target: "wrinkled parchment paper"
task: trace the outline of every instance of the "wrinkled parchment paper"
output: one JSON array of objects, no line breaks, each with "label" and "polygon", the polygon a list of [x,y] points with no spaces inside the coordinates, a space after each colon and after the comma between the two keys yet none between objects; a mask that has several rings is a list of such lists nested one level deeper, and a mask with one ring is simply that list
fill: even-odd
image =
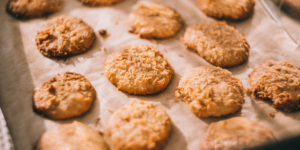
[{"label": "wrinkled parchment paper", "polygon": [[[180,40],[175,38],[162,40],[158,40],[158,45],[149,40],[141,39],[136,35],[127,32],[126,19],[127,15],[139,1],[135,0],[126,0],[113,6],[97,7],[83,6],[78,0],[68,0],[63,10],[48,17],[23,21],[17,20],[7,14],[4,8],[7,1],[3,0],[0,4],[0,34],[0,106],[3,111],[16,148],[18,150],[31,150],[42,133],[58,124],[69,123],[75,120],[82,122],[103,131],[106,121],[111,114],[109,110],[115,111],[131,101],[138,100],[152,101],[163,107],[173,120],[172,129],[169,140],[164,149],[169,150],[199,150],[199,143],[209,124],[229,117],[240,116],[249,118],[271,129],[278,140],[300,134],[300,112],[287,113],[273,108],[269,103],[245,95],[245,102],[241,111],[222,118],[199,118],[192,114],[187,105],[174,97],[174,93],[180,79],[186,71],[199,66],[208,65],[198,54],[186,49]],[[115,86],[110,83],[104,75],[104,63],[108,55],[128,44],[148,44],[158,48],[169,61],[175,72],[171,81],[166,90],[156,95],[144,96],[132,96],[117,90]],[[32,99],[34,87],[59,73],[63,73],[67,71],[72,71],[84,75],[93,85],[97,92],[97,97],[91,110],[86,114],[80,117],[61,121],[46,119],[34,113],[32,109]],[[300,67],[300,50],[284,31],[267,15],[260,2],[256,1],[254,16],[244,21],[237,23],[232,23],[248,40],[251,47],[249,60],[241,65],[228,69],[243,82],[245,88],[249,88],[248,77],[254,67],[259,65],[266,60],[282,61],[287,60]],[[35,43],[35,37],[40,27],[52,18],[60,15],[75,16],[82,19],[93,28],[95,32],[101,29],[106,29],[110,35],[104,39],[98,35],[94,44],[88,52],[68,59],[66,61],[46,58],[37,50]],[[190,25],[202,20],[209,20],[196,6],[196,0],[153,0],[159,3],[170,6],[179,12],[184,20],[184,26]],[[176,36],[183,36],[184,29],[183,27]],[[274,118],[270,117],[270,113],[276,114]],[[98,49],[105,47],[106,51]],[[99,117],[100,121],[96,123]]]}]

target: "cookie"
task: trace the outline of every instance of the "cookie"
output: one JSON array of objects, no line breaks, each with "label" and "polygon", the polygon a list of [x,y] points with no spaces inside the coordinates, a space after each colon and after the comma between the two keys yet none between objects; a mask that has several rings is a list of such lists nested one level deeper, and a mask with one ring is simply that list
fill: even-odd
[{"label": "cookie", "polygon": [[204,135],[200,145],[201,150],[239,150],[253,147],[268,143],[276,140],[272,132],[266,127],[262,126],[255,122],[247,118],[241,117],[232,118],[213,123],[210,124],[207,130]]},{"label": "cookie", "polygon": [[154,94],[163,91],[166,87],[170,81],[173,73],[172,69],[167,60],[157,49],[151,46],[146,45],[140,46],[132,45],[128,45],[121,48],[121,50],[109,55],[105,63],[105,74],[109,81],[116,86],[120,90],[126,92],[130,94],[139,95]]},{"label": "cookie", "polygon": [[96,96],[95,90],[91,83],[83,76],[79,74],[71,72],[67,72],[63,74],[59,74],[38,86],[34,89],[33,104],[34,110],[38,113],[44,116],[54,119],[64,119],[82,115],[90,109],[94,100]]},{"label": "cookie", "polygon": [[214,21],[202,21],[197,23],[186,28],[186,30],[184,34],[183,41],[186,47],[193,50],[197,52],[205,59],[209,62],[217,66],[224,67],[230,67],[238,65],[242,63],[248,59],[250,47],[246,38],[237,30],[233,27],[228,25],[224,22]]},{"label": "cookie", "polygon": [[37,47],[42,54],[48,57],[67,57],[82,53],[88,50],[94,42],[95,36],[93,29],[81,20],[77,18],[73,17],[59,17],[52,20],[46,24],[39,30],[35,40]]},{"label": "cookie", "polygon": [[129,31],[130,32],[137,34],[142,38],[167,38],[175,35],[182,26],[182,19],[180,15],[175,11],[171,8],[166,6],[161,5],[151,2],[152,3],[148,3],[140,4],[137,9],[131,12],[128,17]]},{"label": "cookie", "polygon": [[6,11],[10,14],[16,18],[23,19],[33,18],[45,16],[61,10],[65,3],[65,0],[9,0],[6,7]]},{"label": "cookie", "polygon": [[111,5],[115,3],[122,1],[120,0],[80,0],[83,4],[91,6],[106,5]]},{"label": "cookie", "polygon": [[165,144],[168,139],[169,133],[171,129],[171,120],[165,110],[159,106],[151,102],[135,101],[126,105],[111,115],[108,120],[106,129],[108,138],[114,150],[158,150],[162,148]]},{"label": "cookie", "polygon": [[300,16],[300,1],[298,0],[273,0],[277,5],[281,6],[282,11],[283,10],[293,17],[298,18],[299,20]]},{"label": "cookie", "polygon": [[234,21],[241,20],[247,18],[253,14],[254,10],[255,0],[198,0],[197,2],[198,6],[202,11],[205,14],[210,17],[212,17],[218,19],[226,19]]},{"label": "cookie", "polygon": [[175,94],[176,97],[183,97],[185,102],[187,102],[192,112],[199,117],[209,117],[211,116],[218,117],[230,114],[240,110],[244,102],[243,97],[245,92],[241,81],[237,78],[232,75],[231,72],[221,68],[213,66],[203,66],[195,68],[189,71],[181,78]]},{"label": "cookie", "polygon": [[40,138],[38,142],[37,142],[35,146],[35,150],[82,150],[86,149],[91,150],[109,150],[109,149],[105,141],[101,135],[96,131],[87,125],[84,124],[76,121],[72,123],[59,125],[45,132]]},{"label": "cookie", "polygon": [[271,101],[273,107],[289,112],[300,108],[300,68],[295,66],[287,61],[279,62],[268,61],[253,69],[252,73],[249,75],[251,84],[251,86],[248,90],[253,96],[267,100]]}]

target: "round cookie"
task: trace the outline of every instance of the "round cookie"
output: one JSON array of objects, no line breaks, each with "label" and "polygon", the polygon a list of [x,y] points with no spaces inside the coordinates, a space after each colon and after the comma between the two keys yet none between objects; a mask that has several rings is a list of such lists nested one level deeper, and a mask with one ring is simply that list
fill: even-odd
[{"label": "round cookie", "polygon": [[243,102],[244,104],[243,96],[245,92],[242,84],[240,80],[232,75],[231,72],[221,68],[213,66],[202,66],[196,68],[189,71],[181,78],[175,94],[176,97],[183,97],[188,104],[192,112],[199,117],[209,117],[211,116],[218,117],[230,114],[235,112],[241,109]]},{"label": "round cookie", "polygon": [[207,130],[204,135],[200,145],[201,150],[210,150],[214,149],[221,150],[239,150],[253,147],[268,143],[276,140],[272,132],[266,127],[262,126],[251,120],[247,118],[241,117],[232,118],[213,123],[210,124]]},{"label": "round cookie", "polygon": [[227,19],[235,21],[240,20],[247,18],[253,14],[254,10],[255,0],[198,0],[198,6],[203,12],[205,14],[208,16],[218,19]]},{"label": "round cookie", "polygon": [[85,150],[83,149],[92,150],[109,150],[109,149],[105,141],[101,135],[93,129],[87,125],[84,124],[76,121],[72,123],[59,125],[49,130],[44,133],[36,144],[34,150]]},{"label": "round cookie", "polygon": [[93,29],[81,20],[77,18],[73,17],[59,17],[52,20],[46,24],[39,30],[35,40],[37,47],[42,54],[48,57],[67,57],[78,54],[82,53],[88,50],[94,42],[95,36]]},{"label": "round cookie", "polygon": [[35,111],[40,114],[48,117],[54,119],[64,119],[82,115],[90,109],[94,100],[96,96],[96,93],[94,88],[88,80],[83,76],[79,74],[71,72],[67,72],[63,74],[59,74],[45,82],[35,88],[33,98],[33,106]]},{"label": "round cookie", "polygon": [[300,16],[300,1],[298,0],[272,0],[278,5],[282,7],[280,8],[289,14],[293,17],[298,18],[299,20]]},{"label": "round cookie", "polygon": [[92,6],[103,5],[111,5],[120,1],[122,0],[80,0],[83,4]]},{"label": "round cookie", "polygon": [[65,0],[9,0],[6,7],[6,11],[10,14],[16,18],[23,19],[25,19],[39,17],[54,13],[55,12],[59,11],[64,6],[65,2]]},{"label": "round cookie", "polygon": [[137,34],[142,38],[167,38],[175,35],[182,26],[182,19],[180,15],[170,7],[160,5],[152,2],[153,3],[150,3],[140,4],[138,8],[130,13],[128,19],[128,23],[130,28],[129,31],[130,32]]},{"label": "round cookie", "polygon": [[158,150],[162,148],[165,144],[168,139],[169,133],[171,129],[171,120],[165,110],[159,106],[151,102],[135,101],[126,105],[111,115],[108,120],[106,129],[108,138],[114,150]]},{"label": "round cookie", "polygon": [[116,86],[120,90],[126,92],[130,94],[139,95],[154,94],[163,91],[166,87],[170,81],[173,73],[172,69],[167,60],[158,50],[151,46],[146,45],[140,46],[132,45],[128,45],[123,47],[120,51],[114,52],[113,54],[109,55],[105,63],[105,74],[109,81]]},{"label": "round cookie", "polygon": [[205,59],[209,62],[217,66],[224,67],[230,67],[238,65],[242,63],[248,59],[250,47],[248,43],[246,38],[241,34],[235,28],[228,25],[224,22],[214,21],[202,21],[186,28],[186,30],[184,34],[183,41],[186,47],[193,50],[197,52]]},{"label": "round cookie", "polygon": [[248,90],[252,93],[252,95],[262,99],[271,100],[273,107],[289,112],[300,108],[300,68],[295,66],[287,61],[279,62],[268,61],[253,69],[252,73],[249,75],[251,84],[251,86]]}]

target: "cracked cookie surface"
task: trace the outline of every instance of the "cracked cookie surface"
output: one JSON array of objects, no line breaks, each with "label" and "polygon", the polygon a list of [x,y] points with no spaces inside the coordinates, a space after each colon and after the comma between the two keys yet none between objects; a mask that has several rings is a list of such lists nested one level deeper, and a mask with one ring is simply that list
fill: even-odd
[{"label": "cracked cookie surface", "polygon": [[175,94],[176,97],[183,97],[185,102],[187,102],[192,112],[199,117],[209,117],[211,116],[218,117],[230,114],[235,112],[241,109],[243,102],[244,104],[243,96],[245,92],[242,84],[240,80],[232,75],[231,72],[221,68],[213,66],[202,66],[191,70],[185,73],[185,75],[181,78]]},{"label": "cracked cookie surface", "polygon": [[228,25],[224,22],[216,21],[201,21],[186,28],[186,30],[184,34],[183,41],[186,47],[193,50],[197,52],[205,59],[209,62],[217,66],[224,67],[230,67],[238,65],[242,63],[248,59],[250,47],[246,38],[241,34],[235,28]]},{"label": "cracked cookie surface", "polygon": [[94,100],[96,96],[95,90],[91,83],[83,76],[79,74],[71,72],[67,72],[63,74],[59,74],[38,86],[34,89],[33,104],[34,110],[38,113],[46,116],[52,119],[64,119],[79,116],[83,114],[88,111],[91,107]]},{"label": "cracked cookie surface", "polygon": [[251,84],[251,87],[247,90],[254,96],[264,99],[271,100],[273,107],[289,112],[300,108],[300,68],[295,66],[287,61],[279,62],[268,61],[253,69],[252,73],[249,75]]},{"label": "cracked cookie surface", "polygon": [[82,53],[86,51],[91,47],[94,42],[95,36],[93,29],[88,25],[81,20],[75,17],[57,17],[46,24],[39,30],[35,40],[37,47],[42,54],[48,57],[67,57],[75,55]]}]

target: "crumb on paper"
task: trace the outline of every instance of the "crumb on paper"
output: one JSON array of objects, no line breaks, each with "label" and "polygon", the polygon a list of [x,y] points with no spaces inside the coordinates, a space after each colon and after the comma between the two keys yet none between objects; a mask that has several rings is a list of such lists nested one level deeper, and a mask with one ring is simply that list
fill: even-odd
[{"label": "crumb on paper", "polygon": [[173,38],[169,38],[170,41],[173,41]]},{"label": "crumb on paper", "polygon": [[269,116],[273,118],[275,117],[275,114],[274,113],[270,113]]},{"label": "crumb on paper", "polygon": [[159,44],[158,43],[156,40],[152,39],[151,38],[151,42],[155,44]]},{"label": "crumb on paper", "polygon": [[101,131],[97,130],[97,132],[102,136],[105,134]]},{"label": "crumb on paper", "polygon": [[250,68],[249,64],[248,63],[247,67]]},{"label": "crumb on paper", "polygon": [[104,73],[101,73],[101,75],[104,75]]},{"label": "crumb on paper", "polygon": [[180,57],[183,57],[183,55],[181,54],[177,55]]},{"label": "crumb on paper", "polygon": [[103,51],[101,50],[106,51],[106,48],[105,47],[101,47],[100,46],[99,51]]},{"label": "crumb on paper", "polygon": [[98,31],[99,35],[104,36],[105,36],[107,35],[107,31],[103,29],[102,29]]},{"label": "crumb on paper", "polygon": [[115,112],[109,109],[108,111],[111,113],[113,113]]},{"label": "crumb on paper", "polygon": [[102,118],[97,118],[96,122],[95,123],[95,128],[97,126],[101,119]]},{"label": "crumb on paper", "polygon": [[128,32],[133,33],[135,32],[135,28],[131,27],[130,27],[128,31]]},{"label": "crumb on paper", "polygon": [[164,52],[167,52],[166,49],[163,49]]},{"label": "crumb on paper", "polygon": [[116,24],[117,26],[119,22],[118,21],[114,23]]}]

